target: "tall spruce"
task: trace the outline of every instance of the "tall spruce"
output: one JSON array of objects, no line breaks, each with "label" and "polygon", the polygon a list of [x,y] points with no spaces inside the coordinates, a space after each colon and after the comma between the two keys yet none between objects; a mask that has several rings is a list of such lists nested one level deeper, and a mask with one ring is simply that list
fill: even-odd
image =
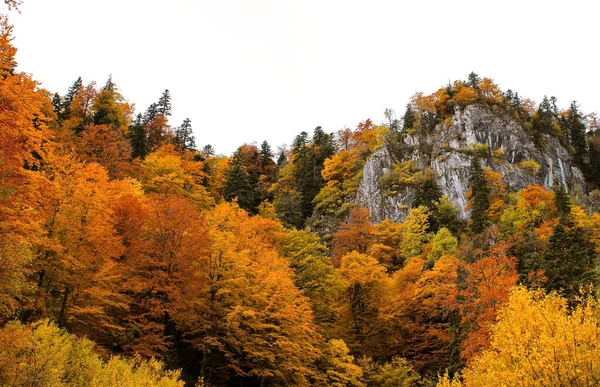
[{"label": "tall spruce", "polygon": [[489,208],[489,192],[481,164],[478,158],[473,158],[470,165],[469,172],[470,204],[471,204],[471,221],[470,226],[472,232],[478,234],[484,231],[488,223],[488,218],[487,211]]}]

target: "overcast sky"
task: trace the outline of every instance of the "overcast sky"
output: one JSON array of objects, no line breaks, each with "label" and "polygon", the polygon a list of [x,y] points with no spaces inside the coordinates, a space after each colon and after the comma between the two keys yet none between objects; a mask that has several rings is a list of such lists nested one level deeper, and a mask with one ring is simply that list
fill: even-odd
[{"label": "overcast sky", "polygon": [[368,118],[382,122],[384,108],[392,108],[401,115],[411,95],[418,91],[431,93],[451,80],[465,79],[470,71],[492,78],[505,90],[510,88],[539,102],[545,94],[557,96],[560,108],[566,108],[571,100],[577,100],[585,112],[600,110],[600,84],[598,52],[600,1],[511,1],[485,1],[271,0],[169,0],[24,0],[20,13],[10,12],[20,70],[30,73],[46,88],[63,95],[79,75],[86,83],[93,80],[103,86],[110,73],[126,99],[142,112],[168,88],[172,92],[173,114],[171,125],[179,125],[185,117],[191,118],[198,145],[212,144],[219,153],[229,154],[244,142],[268,140],[273,147],[290,142],[302,130],[310,132],[318,125],[330,133]]}]

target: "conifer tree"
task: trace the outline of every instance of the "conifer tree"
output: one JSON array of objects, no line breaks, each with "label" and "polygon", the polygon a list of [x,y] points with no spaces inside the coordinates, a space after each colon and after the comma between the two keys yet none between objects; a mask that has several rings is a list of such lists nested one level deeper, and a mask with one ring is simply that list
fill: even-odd
[{"label": "conifer tree", "polygon": [[559,184],[555,191],[555,205],[561,221],[564,225],[567,223],[571,211],[572,203],[570,197],[561,184]]},{"label": "conifer tree", "polygon": [[206,157],[207,158],[215,155],[215,150],[213,146],[209,144],[206,144],[202,149],[203,154],[204,152],[204,157]]},{"label": "conifer tree", "polygon": [[480,162],[478,158],[472,158],[469,170],[469,208],[471,211],[471,232],[478,234],[484,231],[487,225],[488,221],[487,211],[489,207],[489,200],[488,198],[489,192]]},{"label": "conifer tree", "polygon": [[148,146],[142,113],[138,114],[134,123],[130,126],[129,133],[129,138],[132,149],[132,153],[131,157],[135,159],[136,158],[144,159],[148,153]]},{"label": "conifer tree", "polygon": [[252,213],[256,213],[257,209],[255,190],[251,183],[251,178],[247,169],[247,162],[240,147],[234,154],[230,161],[230,165],[223,193],[223,197],[229,201],[237,198],[238,204],[241,208]]},{"label": "conifer tree", "polygon": [[71,111],[71,106],[77,94],[82,90],[83,86],[82,78],[78,77],[76,81],[73,84],[68,90],[62,102],[62,108],[58,117],[59,121],[61,122],[65,120],[70,117]]},{"label": "conifer tree", "polygon": [[554,228],[542,265],[547,280],[546,287],[546,291],[559,291],[568,298],[575,297],[578,293],[581,286],[593,284],[597,283],[597,275],[594,265],[594,258],[593,251],[589,243],[584,237],[581,230],[577,228],[566,229],[563,224],[559,224]]},{"label": "conifer tree", "polygon": [[181,126],[175,130],[175,135],[173,139],[177,148],[183,152],[190,150],[194,150],[196,146],[195,142],[195,138],[193,134],[191,122],[190,118],[185,118]]},{"label": "conifer tree", "polygon": [[160,114],[164,116],[171,116],[172,112],[170,90],[166,89],[161,96],[158,102],[157,106],[157,110],[158,114]]}]

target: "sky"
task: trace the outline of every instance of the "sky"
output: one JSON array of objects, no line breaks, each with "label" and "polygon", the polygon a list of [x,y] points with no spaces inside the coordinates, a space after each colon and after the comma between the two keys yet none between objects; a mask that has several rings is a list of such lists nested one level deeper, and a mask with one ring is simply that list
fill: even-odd
[{"label": "sky", "polygon": [[172,95],[173,115],[169,122],[176,127],[187,117],[191,119],[198,146],[211,144],[218,153],[230,154],[243,143],[268,141],[273,148],[290,142],[302,131],[311,132],[318,125],[330,133],[368,119],[382,123],[385,108],[393,109],[401,116],[411,95],[417,92],[431,93],[453,80],[465,79],[471,71],[492,79],[504,90],[511,89],[538,102],[546,95],[557,96],[559,108],[567,108],[571,100],[577,100],[583,112],[600,111],[600,87],[597,19],[600,12],[599,0],[542,1],[534,0],[475,1],[289,0],[24,0],[19,12],[8,12],[14,31],[19,68],[41,82],[46,89],[63,95],[78,76],[103,86],[110,74],[126,99],[141,113],[168,88]]}]

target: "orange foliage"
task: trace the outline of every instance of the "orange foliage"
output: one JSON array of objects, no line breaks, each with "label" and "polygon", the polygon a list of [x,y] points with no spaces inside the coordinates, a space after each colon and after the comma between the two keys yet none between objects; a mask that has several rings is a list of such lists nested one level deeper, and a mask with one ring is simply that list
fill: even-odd
[{"label": "orange foliage", "polygon": [[339,266],[342,256],[353,251],[365,254],[372,241],[374,229],[369,218],[369,211],[365,208],[354,208],[350,210],[349,222],[341,224],[338,231],[334,234],[332,242],[332,261],[335,266]]},{"label": "orange foliage", "polygon": [[467,336],[462,345],[462,357],[469,360],[481,350],[489,347],[490,330],[496,319],[497,313],[500,307],[507,302],[510,288],[516,284],[518,278],[516,268],[516,259],[508,254],[509,244],[502,241],[493,246],[487,251],[476,250],[475,255],[481,257],[473,263],[462,265],[467,274],[464,287],[460,291],[460,300],[455,301],[459,305],[462,316],[462,322],[467,330]]}]

